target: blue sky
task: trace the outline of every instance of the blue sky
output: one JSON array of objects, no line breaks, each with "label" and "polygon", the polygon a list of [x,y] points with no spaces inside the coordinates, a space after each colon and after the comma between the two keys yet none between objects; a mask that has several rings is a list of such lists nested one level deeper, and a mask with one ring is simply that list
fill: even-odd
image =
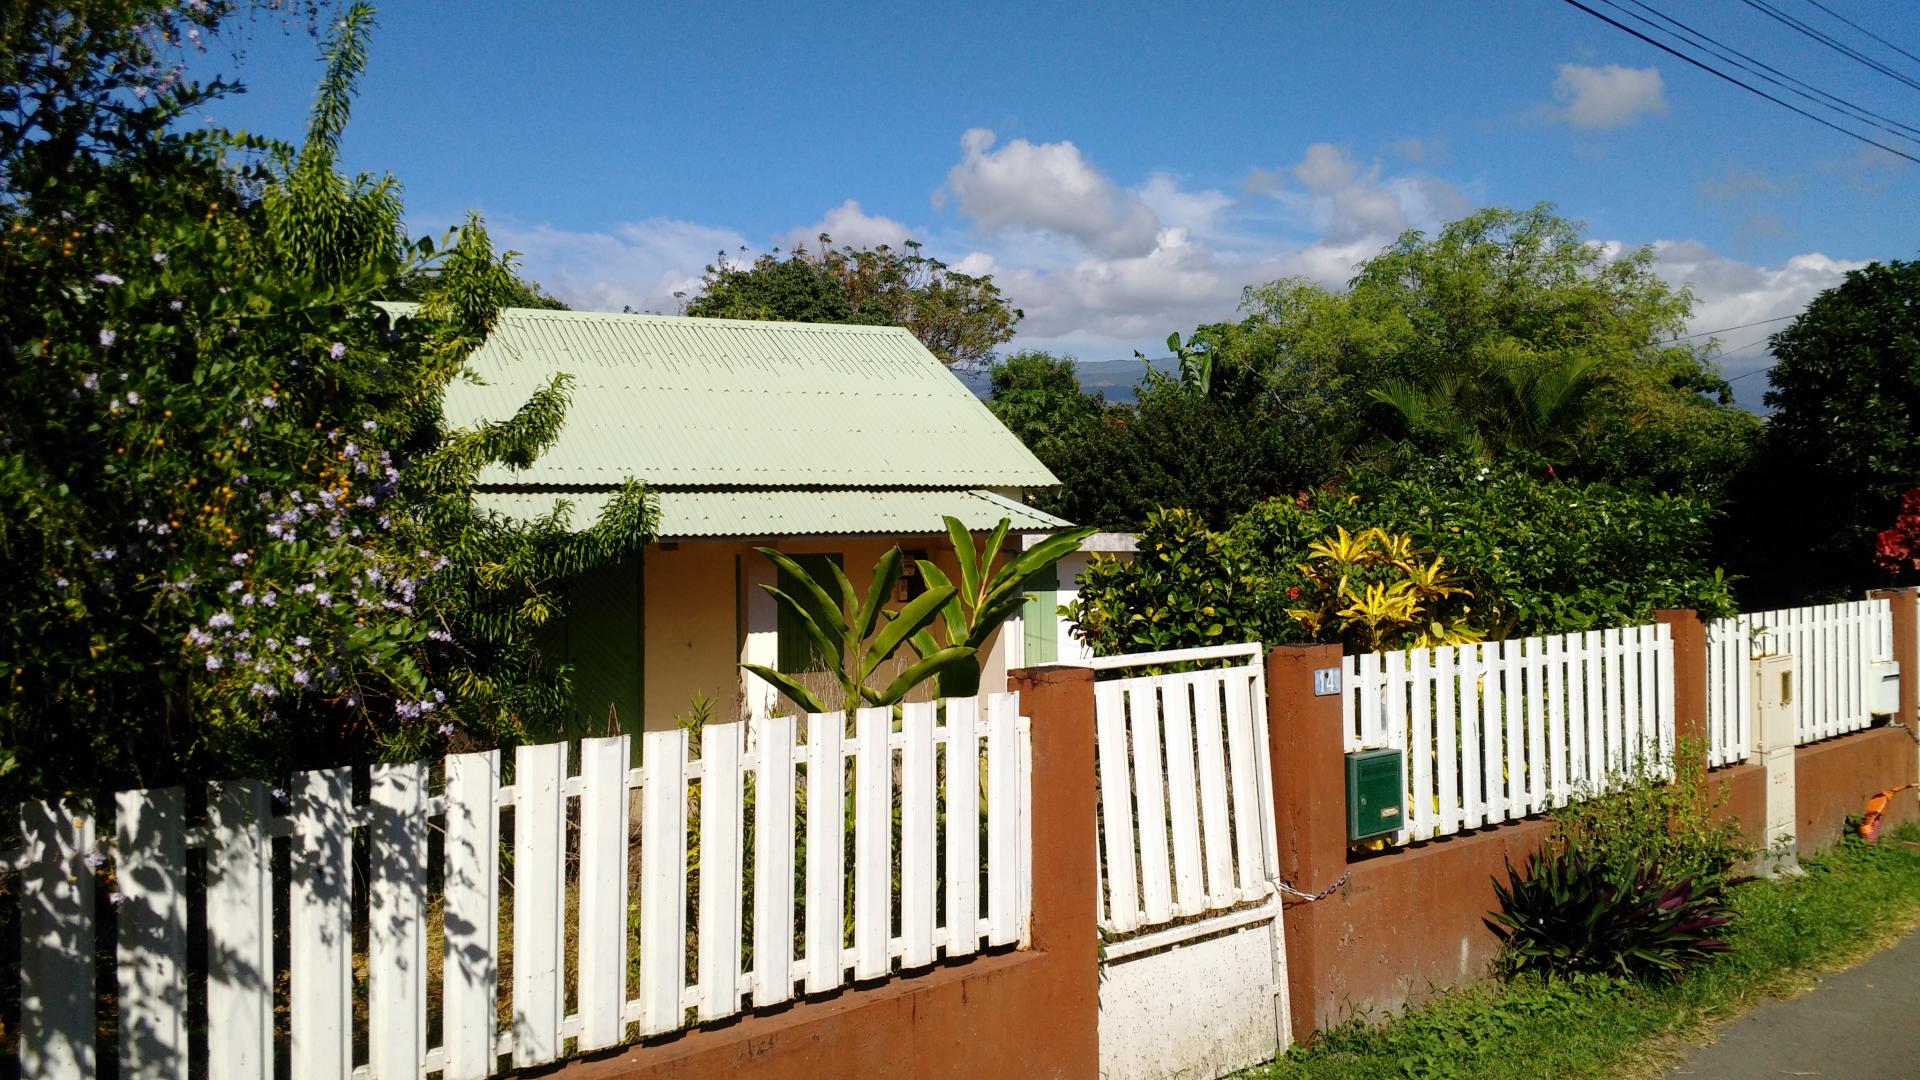
[{"label": "blue sky", "polygon": [[[1355,0],[1338,4],[1086,5],[844,5],[386,4],[344,153],[349,167],[391,171],[404,182],[411,226],[436,230],[477,208],[502,244],[522,251],[524,272],[580,308],[668,310],[720,248],[783,246],[827,228],[839,242],[872,243],[912,236],[963,269],[991,272],[1027,314],[1017,345],[1057,348],[1093,362],[1158,351],[1168,332],[1232,315],[1243,285],[1297,274],[1335,285],[1403,228],[1431,229],[1477,205],[1554,202],[1604,243],[1656,245],[1661,273],[1698,293],[1697,332],[1790,314],[1866,260],[1920,257],[1920,169],[1750,96],[1556,0],[1408,3]],[[1833,53],[1733,0],[1662,0],[1653,6],[1814,85],[1920,128],[1920,92]],[[217,123],[297,140],[319,71],[315,41],[265,22],[211,49],[198,69],[236,72],[250,92],[207,110]],[[1917,54],[1920,38],[1904,0],[1826,0],[1829,6]],[[1797,0],[1775,2],[1920,80],[1920,67]],[[1722,335],[1729,375],[1761,368],[1771,324]],[[1763,375],[1738,380],[1742,400],[1757,405]]]}]

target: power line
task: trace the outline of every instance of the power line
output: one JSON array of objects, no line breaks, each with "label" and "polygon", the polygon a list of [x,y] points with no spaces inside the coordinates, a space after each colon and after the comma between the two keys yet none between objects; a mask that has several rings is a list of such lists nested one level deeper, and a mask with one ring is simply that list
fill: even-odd
[{"label": "power line", "polygon": [[1914,89],[1920,89],[1919,82],[1840,42],[1821,31],[1781,11],[1766,0],[1741,0],[1749,6],[1844,55]]},{"label": "power line", "polygon": [[1797,315],[1784,315],[1738,325],[1676,337],[1660,343],[1662,344],[1688,340],[1767,324],[1790,319],[1797,318]]},{"label": "power line", "polygon": [[[1847,114],[1852,119],[1869,124],[1900,138],[1919,143],[1920,129],[1811,85],[1652,7],[1640,0],[1629,0],[1637,7],[1679,30],[1679,35],[1696,39],[1687,43],[1710,53],[1780,88],[1823,107]],[[1613,0],[1600,1],[1652,28],[1654,23],[1644,17],[1627,11]],[[1660,30],[1673,35],[1673,30]]]},{"label": "power line", "polygon": [[1919,63],[1920,57],[1881,37],[1870,30],[1854,22],[1817,0],[1807,0],[1814,6],[1836,19],[1873,39],[1883,45]]},{"label": "power line", "polygon": [[1903,159],[1920,164],[1920,158],[1809,112],[1730,75],[1647,35],[1577,0],[1563,0],[1568,4],[1716,77],[1722,79],[1804,117],[1849,137],[1876,147]]}]

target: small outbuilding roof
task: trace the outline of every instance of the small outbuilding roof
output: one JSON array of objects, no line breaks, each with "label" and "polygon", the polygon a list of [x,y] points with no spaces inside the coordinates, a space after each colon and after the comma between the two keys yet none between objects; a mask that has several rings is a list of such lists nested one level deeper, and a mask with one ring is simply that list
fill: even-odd
[{"label": "small outbuilding roof", "polygon": [[450,385],[442,407],[455,427],[508,417],[557,371],[572,375],[571,404],[557,442],[527,470],[492,466],[480,476],[479,503],[515,516],[538,515],[563,498],[574,505],[574,526],[586,525],[610,492],[629,476],[646,482],[660,497],[662,538],[941,532],[941,513],[987,528],[1007,515],[1019,530],[1051,530],[1067,524],[1008,497],[1059,482],[942,363],[903,328],[725,320],[668,316],[509,309],[467,367],[480,381]]}]

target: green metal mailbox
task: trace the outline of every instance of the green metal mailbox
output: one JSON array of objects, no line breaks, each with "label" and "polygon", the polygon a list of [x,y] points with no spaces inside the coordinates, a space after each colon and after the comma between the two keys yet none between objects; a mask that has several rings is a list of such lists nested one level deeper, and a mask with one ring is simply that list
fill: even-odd
[{"label": "green metal mailbox", "polygon": [[1402,750],[1382,748],[1352,752],[1345,755],[1348,835],[1350,840],[1360,840],[1397,831],[1404,823],[1403,800],[1404,778]]}]

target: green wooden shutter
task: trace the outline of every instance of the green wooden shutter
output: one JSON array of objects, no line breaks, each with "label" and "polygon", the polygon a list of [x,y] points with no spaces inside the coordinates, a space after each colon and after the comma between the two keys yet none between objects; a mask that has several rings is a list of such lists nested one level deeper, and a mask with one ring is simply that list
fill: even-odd
[{"label": "green wooden shutter", "polygon": [[1050,566],[1037,572],[1024,583],[1024,590],[1031,597],[1025,604],[1022,612],[1025,646],[1025,661],[1029,666],[1057,661],[1057,599],[1058,579],[1056,567]]},{"label": "green wooden shutter", "polygon": [[[786,674],[824,670],[828,665],[801,620],[783,604],[777,604],[777,670]],[[836,553],[822,554],[792,554],[788,556],[832,597],[839,594],[831,566],[844,567],[843,555]],[[786,570],[780,569],[776,587],[784,593],[799,598],[800,585]]]}]

